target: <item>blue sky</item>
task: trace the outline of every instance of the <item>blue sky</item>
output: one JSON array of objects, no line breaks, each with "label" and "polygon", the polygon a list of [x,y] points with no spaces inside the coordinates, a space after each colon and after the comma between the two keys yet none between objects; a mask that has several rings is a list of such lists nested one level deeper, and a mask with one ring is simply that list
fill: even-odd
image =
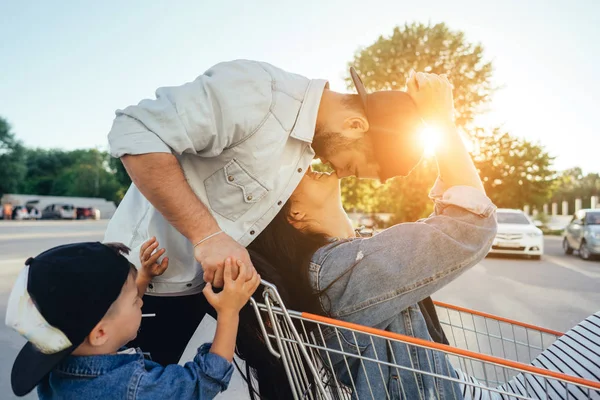
[{"label": "blue sky", "polygon": [[226,1],[219,2],[142,0],[93,2],[65,1],[0,2],[0,115],[9,120],[17,137],[30,146],[72,149],[86,147],[106,148],[106,138],[115,110],[152,96],[156,87],[182,84],[193,79],[211,66],[221,61],[242,58],[258,59],[310,77],[329,79],[334,90],[346,91],[343,79],[347,63],[361,46],[368,46],[380,36],[390,34],[394,26],[413,21],[446,22],[452,29],[463,30],[470,41],[483,43],[487,57],[495,63],[494,81],[503,88],[495,94],[487,115],[479,120],[484,125],[502,125],[512,133],[544,144],[557,159],[555,164],[558,169],[579,165],[586,171],[600,171],[600,79],[597,72],[600,64],[600,1],[590,0],[565,1],[511,0],[500,1],[434,0],[413,2],[393,0]]}]

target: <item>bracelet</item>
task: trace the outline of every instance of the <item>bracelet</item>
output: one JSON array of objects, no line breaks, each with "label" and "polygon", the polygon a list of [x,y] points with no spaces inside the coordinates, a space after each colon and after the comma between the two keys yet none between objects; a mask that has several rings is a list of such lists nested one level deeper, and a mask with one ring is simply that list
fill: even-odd
[{"label": "bracelet", "polygon": [[196,243],[193,247],[194,249],[199,245],[215,236],[220,235],[218,234],[225,233],[221,230],[208,236]]}]

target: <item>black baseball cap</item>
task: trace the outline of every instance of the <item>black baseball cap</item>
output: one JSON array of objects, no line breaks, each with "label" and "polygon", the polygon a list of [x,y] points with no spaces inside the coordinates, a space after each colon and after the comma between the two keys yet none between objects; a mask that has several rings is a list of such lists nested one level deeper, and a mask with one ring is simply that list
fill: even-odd
[{"label": "black baseball cap", "polygon": [[[127,279],[130,269],[129,261],[115,249],[98,242],[89,242],[64,245],[47,250],[36,257],[27,260],[11,292],[7,309],[6,324],[29,340],[19,353],[13,365],[11,377],[12,389],[17,396],[22,396],[28,393],[59,363],[80,345],[105,315],[109,308],[118,297]],[[121,250],[128,251],[123,245]]]},{"label": "black baseball cap", "polygon": [[384,182],[388,179],[397,176],[407,176],[421,159],[424,151],[424,145],[419,137],[423,124],[421,117],[413,100],[409,94],[403,91],[396,90],[367,92],[361,79],[355,69],[351,67],[350,74],[359,95],[366,116],[369,123],[369,130],[367,134],[372,143],[376,160],[380,168],[379,173],[380,180]]}]

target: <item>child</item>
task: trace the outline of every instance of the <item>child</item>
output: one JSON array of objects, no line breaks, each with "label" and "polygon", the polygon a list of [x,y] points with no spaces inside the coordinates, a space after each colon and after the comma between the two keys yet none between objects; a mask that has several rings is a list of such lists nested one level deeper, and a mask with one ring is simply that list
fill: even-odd
[{"label": "child", "polygon": [[120,254],[130,250],[122,244],[78,243],[56,247],[26,261],[26,266],[20,274],[10,295],[5,323],[29,339],[14,362],[11,379],[12,387],[16,395],[23,396],[37,386],[39,399],[211,399],[227,388],[233,369],[231,364],[238,325],[239,311],[247,302],[260,283],[260,277],[255,273],[249,281],[232,280],[232,269],[239,267],[241,277],[247,268],[243,263],[225,259],[225,284],[222,292],[215,294],[209,283],[204,290],[205,296],[218,313],[217,329],[213,343],[201,345],[194,359],[183,366],[173,365],[163,366],[144,359],[140,349],[121,349],[125,344],[135,338],[141,322],[142,295],[152,277],[162,274],[169,264],[166,258],[159,264],[158,259],[163,253],[154,238],[144,244],[140,254],[142,265],[139,272]]}]

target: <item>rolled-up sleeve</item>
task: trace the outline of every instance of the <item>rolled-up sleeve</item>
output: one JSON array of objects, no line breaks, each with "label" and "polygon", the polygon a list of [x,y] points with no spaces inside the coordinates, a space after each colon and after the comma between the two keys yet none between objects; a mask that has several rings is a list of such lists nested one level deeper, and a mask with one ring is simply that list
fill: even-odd
[{"label": "rolled-up sleeve", "polygon": [[166,153],[192,153],[201,156],[211,157],[219,155],[224,149],[244,139],[245,135],[251,135],[265,119],[271,107],[272,97],[272,77],[258,62],[241,60],[218,64],[193,81],[177,87],[164,87],[157,90],[155,99],[145,99],[138,104],[116,111],[116,118],[108,135],[110,154],[116,158],[127,154]]},{"label": "rolled-up sleeve", "polygon": [[370,238],[359,238],[331,244],[316,253],[313,262],[319,266],[318,290],[327,290],[321,297],[323,307],[334,317],[365,325],[377,327],[394,317],[404,309],[431,295],[483,259],[490,249],[497,227],[494,205],[484,193],[472,187],[460,186],[446,188],[442,181],[438,180],[430,194],[435,204],[434,213],[429,217],[413,223],[398,224]]},{"label": "rolled-up sleeve", "polygon": [[183,400],[192,399],[212,399],[219,393],[227,389],[233,372],[233,365],[222,357],[209,352],[211,343],[201,345],[192,363],[188,362],[184,366],[176,365],[170,365],[166,367],[156,367],[142,375],[139,381],[136,399],[144,400],[148,399],[167,398]]}]

